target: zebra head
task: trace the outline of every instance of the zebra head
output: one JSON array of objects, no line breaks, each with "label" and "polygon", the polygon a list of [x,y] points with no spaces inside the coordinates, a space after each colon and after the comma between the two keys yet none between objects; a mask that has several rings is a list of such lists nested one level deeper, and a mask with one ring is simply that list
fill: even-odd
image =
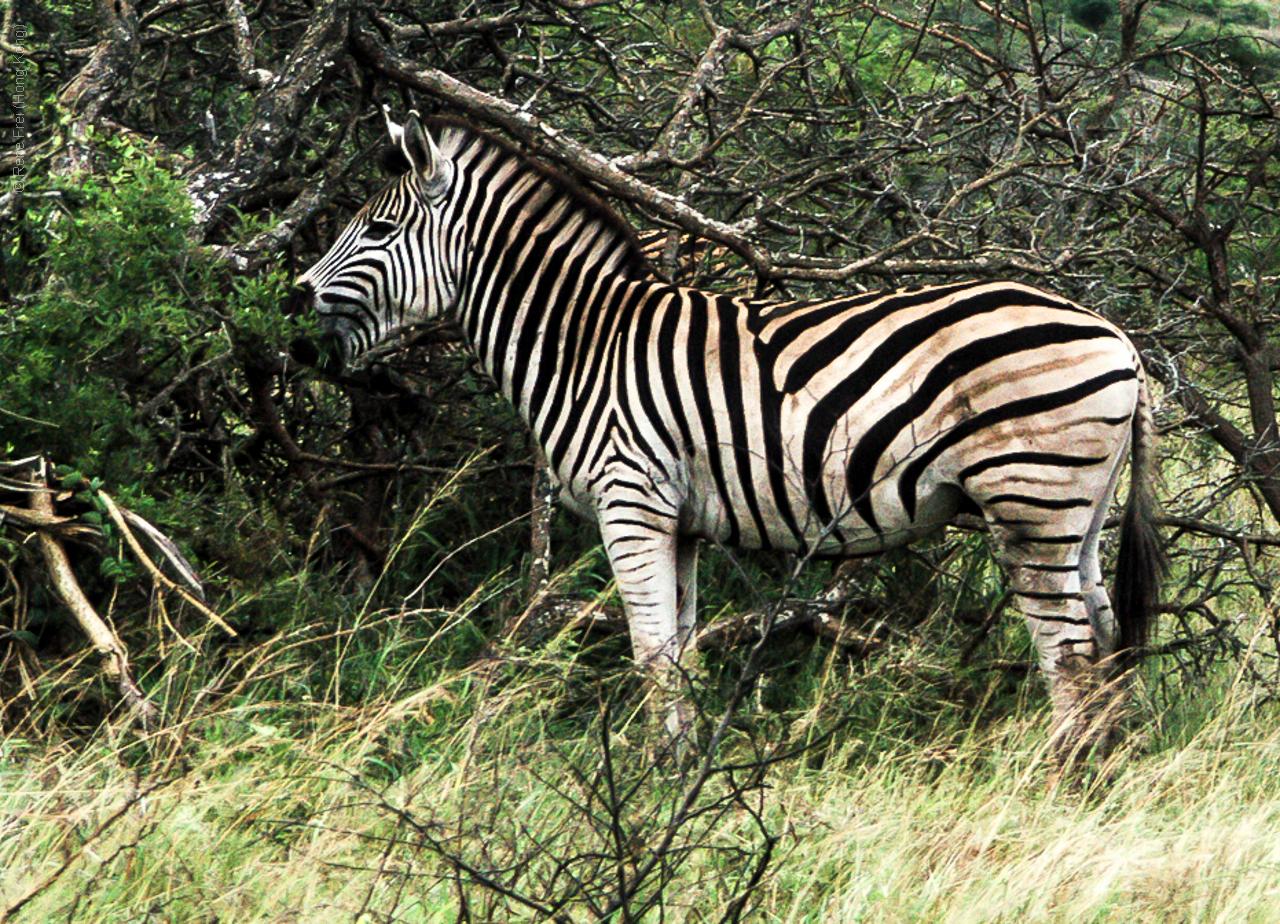
[{"label": "zebra head", "polygon": [[425,129],[414,111],[403,126],[395,123],[383,107],[389,133],[407,168],[362,208],[326,254],[299,278],[290,302],[295,309],[310,305],[320,317],[320,342],[294,341],[293,353],[300,361],[337,372],[363,353],[405,326],[438,316],[456,303],[456,276],[442,260],[444,217],[454,185],[454,166]]}]

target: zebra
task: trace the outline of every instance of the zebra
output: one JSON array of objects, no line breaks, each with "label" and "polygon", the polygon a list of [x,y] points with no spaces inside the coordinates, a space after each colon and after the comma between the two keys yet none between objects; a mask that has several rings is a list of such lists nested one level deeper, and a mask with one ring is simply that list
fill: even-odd
[{"label": "zebra", "polygon": [[[698,542],[826,556],[862,556],[906,545],[961,518],[983,523],[1032,637],[1052,703],[1055,741],[1068,748],[1097,738],[1096,710],[1086,704],[1116,673],[1117,656],[1145,646],[1158,599],[1162,556],[1155,528],[1153,422],[1146,376],[1136,347],[1116,325],[1070,300],[1017,282],[965,281],[811,301],[773,301],[675,286],[654,273],[627,221],[580,185],[487,132],[455,119],[421,120],[415,111],[401,126],[385,115],[400,173],[364,205],[324,256],[299,277],[293,297],[318,313],[321,333],[301,357],[338,370],[404,326],[445,315],[459,322],[469,348],[530,427],[557,480],[562,505],[597,523],[625,610],[634,657],[659,687],[672,680],[694,639]],[[1119,540],[1115,607],[1103,584],[1099,551],[1101,533],[1126,460],[1132,477]],[[675,709],[666,724],[677,736],[688,728],[689,714]]]}]

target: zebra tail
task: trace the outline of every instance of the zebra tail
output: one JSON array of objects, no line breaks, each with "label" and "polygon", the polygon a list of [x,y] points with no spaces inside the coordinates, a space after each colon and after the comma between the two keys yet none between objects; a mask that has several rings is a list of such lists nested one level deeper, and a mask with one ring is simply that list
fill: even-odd
[{"label": "zebra tail", "polygon": [[1131,486],[1122,522],[1117,559],[1115,590],[1113,599],[1118,627],[1118,645],[1121,667],[1126,668],[1134,664],[1154,633],[1166,562],[1156,522],[1159,510],[1155,492],[1156,479],[1155,434],[1147,385],[1144,377],[1140,383],[1139,401],[1134,417],[1131,441]]}]

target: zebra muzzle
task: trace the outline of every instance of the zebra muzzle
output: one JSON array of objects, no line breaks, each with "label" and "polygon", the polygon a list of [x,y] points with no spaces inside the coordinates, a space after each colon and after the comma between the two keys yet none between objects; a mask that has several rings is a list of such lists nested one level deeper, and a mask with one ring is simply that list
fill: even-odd
[{"label": "zebra muzzle", "polygon": [[298,337],[291,341],[289,347],[289,356],[301,365],[313,367],[318,365],[321,356],[319,347],[312,339],[305,337]]},{"label": "zebra muzzle", "polygon": [[325,374],[335,375],[342,372],[345,364],[340,338],[335,334],[326,334],[317,339],[306,337],[295,338],[290,344],[289,353],[292,359],[302,365],[314,368]]},{"label": "zebra muzzle", "polygon": [[[324,332],[316,338],[301,336],[294,339],[289,346],[289,353],[292,359],[302,365],[314,368],[325,374],[339,374],[345,366],[345,358],[339,335],[335,332]],[[289,317],[308,317],[318,304],[315,292],[309,284],[303,283],[291,288],[282,306],[283,313]],[[321,326],[326,326],[322,317]]]}]

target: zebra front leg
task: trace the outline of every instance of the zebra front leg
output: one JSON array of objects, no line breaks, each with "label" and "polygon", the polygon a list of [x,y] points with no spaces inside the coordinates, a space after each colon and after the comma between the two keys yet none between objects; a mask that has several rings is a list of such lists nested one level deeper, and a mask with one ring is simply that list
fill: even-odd
[{"label": "zebra front leg", "polygon": [[692,650],[696,632],[697,604],[697,592],[698,540],[683,537],[678,540],[676,561],[678,606],[677,617],[677,627],[682,657],[687,657]]},{"label": "zebra front leg", "polygon": [[[677,539],[676,560],[677,598],[677,624],[676,681],[681,684],[678,693],[687,694],[687,681],[695,665],[690,662],[696,657],[697,611],[697,585],[698,541],[687,537]],[[694,728],[696,715],[692,699],[687,695],[678,695],[672,704],[666,722],[669,733],[685,736]]]},{"label": "zebra front leg", "polygon": [[[646,684],[658,704],[666,733],[674,744],[686,738],[693,726],[693,708],[687,694],[682,661],[693,635],[693,608],[696,604],[692,572],[696,567],[696,546],[690,554],[681,545],[679,556],[675,516],[668,518],[648,513],[640,517],[634,507],[622,507],[620,515],[601,517],[601,532],[627,616],[635,663],[644,671]],[[681,579],[688,574],[687,586]]]}]

